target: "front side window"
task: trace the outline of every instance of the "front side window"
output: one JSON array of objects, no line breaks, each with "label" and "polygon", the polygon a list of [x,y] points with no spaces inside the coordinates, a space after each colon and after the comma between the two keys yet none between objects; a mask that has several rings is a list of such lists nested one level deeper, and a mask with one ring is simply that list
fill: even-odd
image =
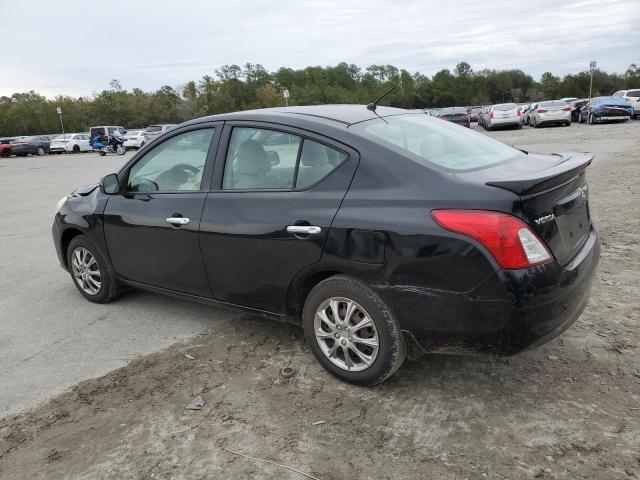
[{"label": "front side window", "polygon": [[213,127],[186,132],[175,136],[158,145],[142,157],[130,170],[127,190],[131,192],[181,191],[200,191],[203,172],[214,131]]},{"label": "front side window", "polygon": [[423,165],[432,164],[452,170],[467,170],[487,167],[514,158],[523,153],[518,150],[487,136],[459,126],[422,115],[406,114],[371,120],[354,125],[354,130],[372,141],[406,156]]},{"label": "front side window", "polygon": [[223,180],[223,189],[293,189],[296,163],[301,140],[299,136],[272,130],[240,127],[236,127],[232,131],[226,158]]}]

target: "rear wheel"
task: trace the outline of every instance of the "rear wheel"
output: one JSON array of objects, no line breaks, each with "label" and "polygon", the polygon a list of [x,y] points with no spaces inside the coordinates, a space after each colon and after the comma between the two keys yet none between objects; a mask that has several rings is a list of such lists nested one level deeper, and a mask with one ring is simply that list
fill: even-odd
[{"label": "rear wheel", "polygon": [[305,302],[303,313],[303,323],[305,336],[314,355],[320,364],[333,375],[342,380],[354,384],[370,386],[383,382],[401,366],[406,356],[403,335],[389,306],[376,293],[363,283],[347,276],[337,275],[321,282],[311,290]]},{"label": "rear wheel", "polygon": [[41,147],[37,147],[36,152],[37,155],[39,156],[43,156],[45,154],[45,150],[44,148],[40,146]]},{"label": "rear wheel", "polygon": [[76,154],[80,152],[80,148],[77,144],[73,146],[72,151],[75,155]]},{"label": "rear wheel", "polygon": [[9,158],[11,156],[11,152],[7,150],[2,153],[2,157],[5,158]]},{"label": "rear wheel", "polygon": [[82,295],[89,300],[96,303],[108,303],[117,297],[120,292],[118,282],[110,266],[98,248],[84,235],[78,235],[71,240],[67,252],[67,264],[75,286]]}]

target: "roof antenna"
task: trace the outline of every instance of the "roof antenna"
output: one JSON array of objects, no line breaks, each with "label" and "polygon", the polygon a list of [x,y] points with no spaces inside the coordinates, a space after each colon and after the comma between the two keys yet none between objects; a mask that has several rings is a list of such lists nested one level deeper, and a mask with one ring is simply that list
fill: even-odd
[{"label": "roof antenna", "polygon": [[400,86],[397,84],[393,86],[379,97],[373,102],[368,104],[366,108],[370,110],[375,112],[378,102],[388,95],[389,94],[398,88]]}]

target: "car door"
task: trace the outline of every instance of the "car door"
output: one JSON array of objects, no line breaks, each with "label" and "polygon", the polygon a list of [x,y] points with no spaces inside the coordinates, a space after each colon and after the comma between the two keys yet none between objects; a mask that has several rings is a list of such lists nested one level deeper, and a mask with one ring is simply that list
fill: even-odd
[{"label": "car door", "polygon": [[218,153],[212,187],[205,204],[200,231],[200,244],[212,293],[217,300],[275,313],[284,313],[288,288],[295,276],[303,269],[319,261],[330,226],[352,179],[359,157],[355,150],[322,137],[283,126],[227,121]]},{"label": "car door", "polygon": [[109,196],[104,213],[105,238],[110,258],[116,273],[127,280],[199,296],[211,297],[198,242],[198,231],[203,208],[212,170],[219,127],[217,123],[206,123],[180,129],[134,159],[118,173],[122,193]]}]

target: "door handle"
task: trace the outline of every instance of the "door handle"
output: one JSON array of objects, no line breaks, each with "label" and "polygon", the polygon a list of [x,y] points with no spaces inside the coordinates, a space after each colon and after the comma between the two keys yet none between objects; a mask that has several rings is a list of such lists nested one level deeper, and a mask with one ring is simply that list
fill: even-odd
[{"label": "door handle", "polygon": [[176,225],[186,225],[190,222],[190,218],[180,217],[168,217],[170,218],[166,218],[166,222]]},{"label": "door handle", "polygon": [[321,227],[315,226],[293,225],[286,228],[288,233],[298,234],[309,235],[317,234],[321,232]]}]

